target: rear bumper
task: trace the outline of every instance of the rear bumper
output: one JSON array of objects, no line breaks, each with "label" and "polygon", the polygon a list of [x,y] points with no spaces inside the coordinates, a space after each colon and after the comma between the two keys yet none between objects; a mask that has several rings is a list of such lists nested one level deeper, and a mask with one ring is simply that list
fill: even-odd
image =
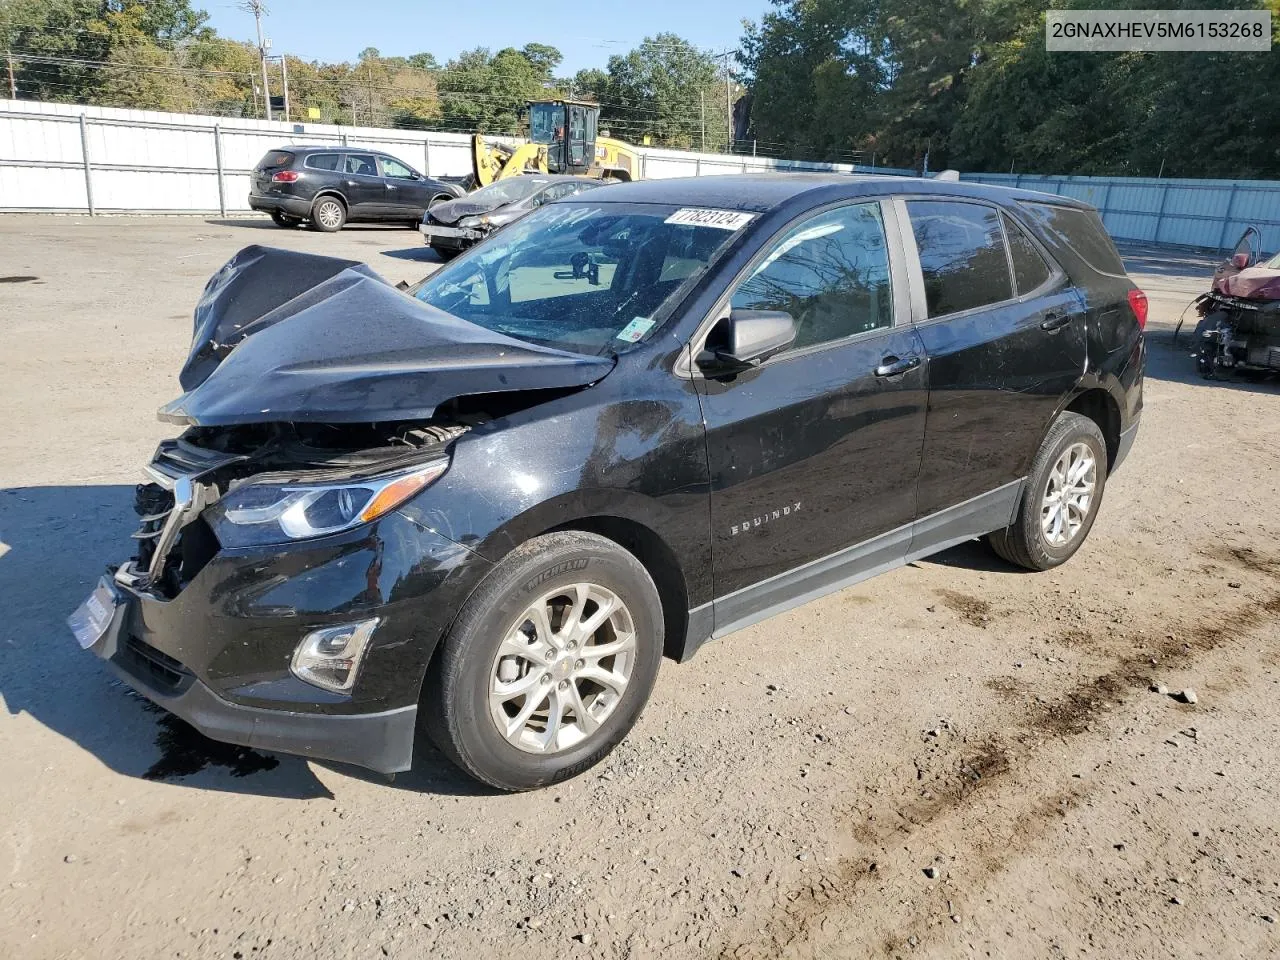
[{"label": "rear bumper", "polygon": [[252,210],[269,213],[274,212],[281,212],[303,218],[310,216],[311,205],[309,201],[300,198],[292,197],[254,194],[252,192],[249,196],[249,205]]},{"label": "rear bumper", "polygon": [[1141,422],[1139,416],[1129,427],[1120,434],[1115,460],[1111,468],[1111,472],[1115,472],[1126,458],[1134,443]]}]

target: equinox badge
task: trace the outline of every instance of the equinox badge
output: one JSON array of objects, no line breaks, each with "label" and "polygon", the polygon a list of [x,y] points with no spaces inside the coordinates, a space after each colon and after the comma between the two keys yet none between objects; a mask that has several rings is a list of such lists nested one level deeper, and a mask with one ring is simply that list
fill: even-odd
[{"label": "equinox badge", "polygon": [[742,532],[761,527],[769,523],[792,515],[800,510],[802,502],[795,502],[794,504],[770,511],[746,521],[731,526],[731,536],[735,536]]}]

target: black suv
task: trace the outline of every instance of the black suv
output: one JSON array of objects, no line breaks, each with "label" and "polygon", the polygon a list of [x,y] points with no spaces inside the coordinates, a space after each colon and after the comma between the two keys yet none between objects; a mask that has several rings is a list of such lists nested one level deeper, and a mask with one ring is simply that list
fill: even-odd
[{"label": "black suv", "polygon": [[306,221],[316,230],[335,233],[350,221],[399,222],[416,229],[428,208],[435,203],[453,199],[466,193],[458,183],[426,177],[398,159],[374,151],[356,148],[288,146],[268,152],[252,171],[249,204],[252,210],[267,212],[279,227],[292,227]]},{"label": "black suv", "polygon": [[409,768],[419,721],[446,754],[477,778],[502,789],[528,789],[580,773],[604,757],[637,721],[664,655],[686,661],[704,642],[952,544],[982,536],[1010,564],[1039,571],[1066,562],[1087,538],[1108,480],[1133,444],[1142,408],[1145,305],[1092,208],[1058,196],[931,180],[784,175],[632,182],[542,206],[404,293],[354,262],[251,246],[213,276],[201,300],[181,395],[159,415],[188,429],[159,447],[138,494],[137,554],[107,575],[70,621],[76,636],[138,690],[216,739],[395,771]]}]

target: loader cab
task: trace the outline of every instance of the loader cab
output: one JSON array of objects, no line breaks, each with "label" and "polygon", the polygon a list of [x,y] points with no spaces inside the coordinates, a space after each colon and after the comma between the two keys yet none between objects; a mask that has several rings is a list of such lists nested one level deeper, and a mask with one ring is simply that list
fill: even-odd
[{"label": "loader cab", "polygon": [[548,172],[554,174],[585,174],[593,164],[595,157],[595,146],[600,108],[597,104],[563,100],[533,101],[529,107],[530,141],[547,146]]}]

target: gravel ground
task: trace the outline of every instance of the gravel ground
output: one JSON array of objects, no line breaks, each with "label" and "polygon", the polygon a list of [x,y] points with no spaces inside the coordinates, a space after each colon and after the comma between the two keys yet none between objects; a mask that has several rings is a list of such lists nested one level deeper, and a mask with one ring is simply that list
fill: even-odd
[{"label": "gravel ground", "polygon": [[498,956],[631,957],[1255,957],[1279,953],[1275,745],[1280,737],[1280,556],[1276,450],[1280,449],[1280,389],[1274,384],[1202,383],[1170,341],[1174,319],[1212,271],[1212,259],[1145,248],[1126,250],[1132,272],[1153,298],[1146,417],[1132,456],[1111,482],[1092,538],[1069,565],[1046,575],[1016,573],[974,543],[899,570],[708,645],[685,667],[665,663],[651,704],[630,739],[586,777],[537,793],[509,797],[481,791],[431,753],[393,782],[351,768],[216,746],[148,708],[75,647],[62,620],[127,544],[132,483],[166,428],[151,413],[177,392],[175,376],[188,347],[191,308],[207,276],[243,244],[264,242],[364,259],[392,280],[414,280],[436,265],[413,233],[357,227],[334,236],[276,230],[265,221],[3,216],[0,223],[0,397],[9,412],[0,445],[0,955],[25,958]]}]

